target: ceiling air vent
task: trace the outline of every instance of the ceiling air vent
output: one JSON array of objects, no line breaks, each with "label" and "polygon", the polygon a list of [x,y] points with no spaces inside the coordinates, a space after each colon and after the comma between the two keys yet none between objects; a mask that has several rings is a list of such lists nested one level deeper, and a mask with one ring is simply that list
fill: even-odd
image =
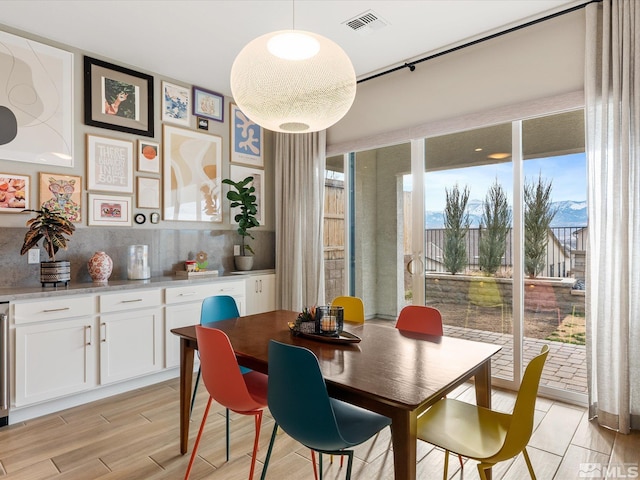
[{"label": "ceiling air vent", "polygon": [[367,11],[362,13],[353,18],[342,23],[347,26],[347,27],[363,35],[369,34],[382,28],[386,27],[389,23],[372,10]]}]

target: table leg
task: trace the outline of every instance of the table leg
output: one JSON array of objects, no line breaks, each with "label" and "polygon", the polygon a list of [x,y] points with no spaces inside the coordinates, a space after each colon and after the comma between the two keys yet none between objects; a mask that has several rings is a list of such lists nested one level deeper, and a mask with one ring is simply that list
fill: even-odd
[{"label": "table leg", "polygon": [[194,348],[189,345],[189,341],[182,337],[180,340],[180,452],[184,455],[188,450],[189,429],[190,419],[190,407],[192,383],[194,359]]},{"label": "table leg", "polygon": [[416,480],[416,467],[417,455],[416,451],[417,445],[417,416],[415,412],[399,411],[392,416],[392,422],[391,426],[394,458],[394,476],[395,480]]}]

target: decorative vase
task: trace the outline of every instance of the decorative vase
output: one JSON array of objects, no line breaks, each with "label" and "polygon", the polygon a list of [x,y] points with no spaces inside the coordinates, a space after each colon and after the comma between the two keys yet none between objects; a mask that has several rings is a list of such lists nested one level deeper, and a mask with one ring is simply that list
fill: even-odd
[{"label": "decorative vase", "polygon": [[107,282],[112,272],[113,262],[111,258],[103,251],[98,251],[90,258],[87,265],[89,274],[94,282],[99,283]]},{"label": "decorative vase", "polygon": [[246,255],[248,256],[235,256],[234,258],[235,262],[235,266],[238,271],[248,271],[252,269],[253,263],[253,256]]}]

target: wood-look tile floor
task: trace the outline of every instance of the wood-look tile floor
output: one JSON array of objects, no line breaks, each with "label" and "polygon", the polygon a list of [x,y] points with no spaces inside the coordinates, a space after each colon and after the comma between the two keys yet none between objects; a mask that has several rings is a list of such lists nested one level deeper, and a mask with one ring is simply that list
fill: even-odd
[{"label": "wood-look tile floor", "polygon": [[[178,442],[178,380],[176,379],[0,429],[0,479],[36,480],[47,479],[71,480],[116,479],[139,480],[182,479],[191,454],[180,456]],[[560,480],[580,478],[581,463],[608,465],[638,464],[640,448],[640,431],[630,435],[619,435],[588,422],[585,409],[540,398],[536,407],[535,430],[528,448],[537,478]],[[224,410],[214,403],[190,479],[245,480],[248,476],[254,431],[253,418],[232,414],[230,462],[225,461]],[[356,449],[353,480],[393,480],[393,456],[390,450],[390,430],[386,429],[376,437]],[[281,433],[277,438],[267,478],[311,480],[313,475],[309,451]],[[427,444],[418,442],[418,479],[442,478],[444,453]],[[520,480],[529,478],[522,455],[513,461],[503,462],[494,468],[493,478],[497,480]],[[259,479],[274,420],[267,414],[263,420],[255,479]],[[467,460],[462,472],[456,459],[450,460],[450,478],[469,480],[478,479],[475,462]],[[193,445],[206,403],[206,389],[200,388],[190,430],[190,450]],[[493,408],[510,412],[514,402],[514,393],[494,389]],[[331,480],[344,478],[345,473],[336,457],[331,464],[325,456],[324,478]],[[450,395],[470,402],[474,401],[474,386],[464,385]]]}]

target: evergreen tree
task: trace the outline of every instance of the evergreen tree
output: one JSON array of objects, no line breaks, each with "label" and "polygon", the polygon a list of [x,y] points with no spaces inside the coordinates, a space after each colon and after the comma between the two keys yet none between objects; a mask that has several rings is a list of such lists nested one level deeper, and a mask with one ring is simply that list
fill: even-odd
[{"label": "evergreen tree", "polygon": [[496,178],[495,183],[490,187],[484,202],[484,209],[481,226],[483,228],[479,242],[479,264],[481,269],[485,274],[490,275],[495,274],[500,266],[502,258],[506,251],[506,246],[507,236],[510,230],[511,216],[506,196],[501,185],[499,185]]},{"label": "evergreen tree", "polygon": [[469,190],[467,185],[461,193],[457,182],[450,193],[446,188],[446,204],[444,214],[444,226],[445,224],[443,261],[445,268],[453,275],[463,270],[467,264],[467,255],[465,242],[465,238],[469,228],[469,213],[466,211],[469,197]]},{"label": "evergreen tree", "polygon": [[531,279],[544,270],[548,238],[549,227],[558,209],[552,209],[551,202],[552,181],[546,183],[539,173],[538,182],[525,182],[524,191],[524,198],[525,206],[524,219],[525,239],[524,244],[525,272]]}]

